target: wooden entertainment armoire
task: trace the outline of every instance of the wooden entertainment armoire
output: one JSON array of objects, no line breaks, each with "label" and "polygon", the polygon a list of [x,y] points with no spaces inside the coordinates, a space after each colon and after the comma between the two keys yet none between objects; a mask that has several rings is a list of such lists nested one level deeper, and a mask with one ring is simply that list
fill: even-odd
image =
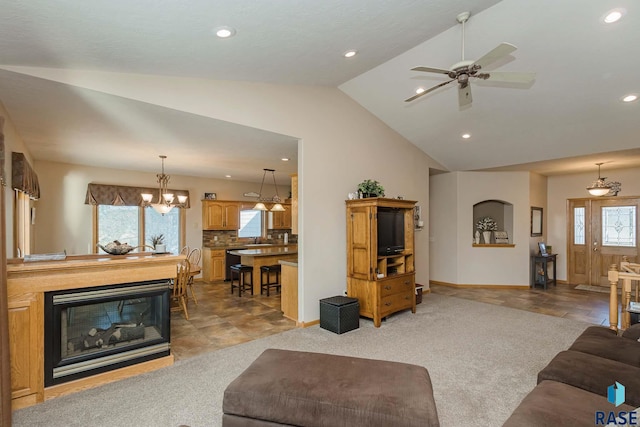
[{"label": "wooden entertainment armoire", "polygon": [[[346,201],[347,229],[347,296],[359,299],[361,316],[373,319],[375,327],[380,327],[382,318],[402,310],[411,309],[414,314],[416,310],[415,287],[414,226],[414,213],[415,201],[383,198],[367,198]],[[380,207],[400,209],[404,214],[404,251],[388,255],[379,255],[377,237],[377,212]]]}]

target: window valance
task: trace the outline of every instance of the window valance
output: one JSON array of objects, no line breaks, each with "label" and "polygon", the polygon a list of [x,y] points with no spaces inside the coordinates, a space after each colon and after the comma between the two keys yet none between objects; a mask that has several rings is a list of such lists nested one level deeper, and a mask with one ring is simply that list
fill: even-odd
[{"label": "window valance", "polygon": [[[159,188],[138,187],[109,185],[90,183],[87,188],[85,204],[96,205],[134,206],[143,206],[141,194],[146,193],[153,194],[152,203],[158,203]],[[189,190],[178,190],[170,189],[169,192],[173,193],[176,199],[178,195],[183,195],[188,197],[184,207],[190,208]]]},{"label": "window valance", "polygon": [[36,200],[40,198],[40,189],[37,175],[28,162],[23,153],[17,152],[12,152],[12,187],[16,190],[21,191],[29,195],[30,198]]}]

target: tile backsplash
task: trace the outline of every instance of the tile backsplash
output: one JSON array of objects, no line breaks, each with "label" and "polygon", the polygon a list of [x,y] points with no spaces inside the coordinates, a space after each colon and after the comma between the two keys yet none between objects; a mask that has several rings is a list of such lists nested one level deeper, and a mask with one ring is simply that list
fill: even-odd
[{"label": "tile backsplash", "polygon": [[[209,230],[203,230],[203,239],[202,243],[203,247],[228,247],[236,245],[241,245],[250,243],[254,243],[254,238],[238,238],[237,231]],[[263,243],[284,244],[284,234],[289,232],[288,239],[288,244],[297,244],[297,235],[292,235],[290,229],[285,229],[281,230],[275,229],[269,229],[267,236],[271,236],[271,238],[259,238],[257,243]]]}]

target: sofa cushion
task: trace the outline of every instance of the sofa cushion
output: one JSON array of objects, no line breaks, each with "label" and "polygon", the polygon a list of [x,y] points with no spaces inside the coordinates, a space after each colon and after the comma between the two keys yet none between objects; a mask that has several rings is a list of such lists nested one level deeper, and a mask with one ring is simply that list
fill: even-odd
[{"label": "sofa cushion", "polygon": [[640,367],[640,342],[620,337],[613,331],[605,327],[593,326],[587,328],[574,342],[569,349],[570,350],[586,353],[628,364],[636,367]]},{"label": "sofa cushion", "polygon": [[269,349],[263,352],[249,367],[225,389],[223,401],[223,413],[231,415],[296,426],[364,426],[368,427],[407,426],[439,426],[429,373],[424,367],[401,363],[316,353]]},{"label": "sofa cushion", "polygon": [[624,338],[631,339],[635,341],[640,341],[640,323],[631,326],[623,332],[622,337]]},{"label": "sofa cushion", "polygon": [[608,387],[617,381],[626,387],[626,403],[636,406],[640,406],[640,368],[612,360],[603,358],[589,354],[573,351],[562,351],[556,355],[546,367],[538,373],[538,383],[547,380],[561,382],[606,397]]},{"label": "sofa cushion", "polygon": [[523,400],[503,425],[505,427],[535,427],[546,426],[581,427],[595,424],[595,411],[633,411],[633,407],[625,404],[615,407],[607,401],[605,397],[562,383],[553,381],[541,381]]}]

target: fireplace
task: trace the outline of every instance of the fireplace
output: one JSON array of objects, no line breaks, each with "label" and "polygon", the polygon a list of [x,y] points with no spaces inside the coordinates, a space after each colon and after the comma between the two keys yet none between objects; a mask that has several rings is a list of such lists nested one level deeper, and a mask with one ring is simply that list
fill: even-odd
[{"label": "fireplace", "polygon": [[170,281],[166,279],[107,286],[50,292],[45,292],[45,386],[50,386],[170,355]]}]

